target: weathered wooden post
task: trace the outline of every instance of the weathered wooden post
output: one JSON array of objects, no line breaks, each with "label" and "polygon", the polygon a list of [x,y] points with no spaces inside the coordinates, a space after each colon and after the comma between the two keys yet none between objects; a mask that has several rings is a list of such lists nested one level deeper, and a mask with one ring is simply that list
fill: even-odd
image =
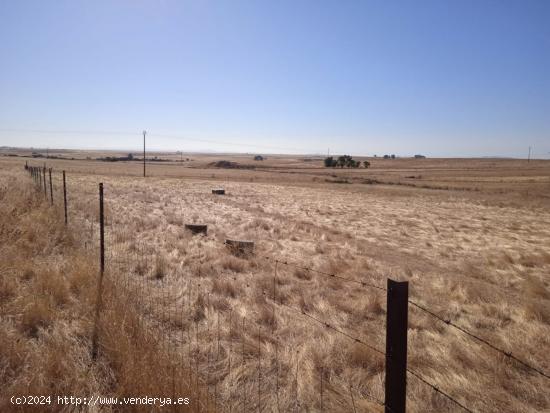
[{"label": "weathered wooden post", "polygon": [[385,390],[385,413],[406,413],[406,385],[407,363],[407,339],[408,317],[408,282],[399,282],[389,279],[387,281],[387,312],[386,335],[386,367]]}]

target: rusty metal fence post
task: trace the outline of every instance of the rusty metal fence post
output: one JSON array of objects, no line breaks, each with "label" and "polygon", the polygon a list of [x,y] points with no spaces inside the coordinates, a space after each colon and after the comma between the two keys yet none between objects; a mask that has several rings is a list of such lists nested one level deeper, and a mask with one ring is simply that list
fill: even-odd
[{"label": "rusty metal fence post", "polygon": [[103,283],[104,269],[104,262],[105,264],[104,255],[105,250],[104,247],[104,206],[103,183],[99,183],[99,209],[100,231],[100,271],[98,285],[95,316],[94,325],[94,329],[92,339],[92,359],[96,360],[98,352],[98,324],[100,315]]},{"label": "rusty metal fence post", "polygon": [[387,312],[386,335],[386,367],[385,390],[385,413],[406,413],[406,386],[407,364],[407,339],[408,317],[408,282],[399,282],[387,279]]}]

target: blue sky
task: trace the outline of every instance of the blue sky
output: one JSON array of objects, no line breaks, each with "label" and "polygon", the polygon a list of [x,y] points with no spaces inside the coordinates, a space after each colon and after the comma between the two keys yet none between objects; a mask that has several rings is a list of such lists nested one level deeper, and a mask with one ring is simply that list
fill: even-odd
[{"label": "blue sky", "polygon": [[82,148],[140,148],[141,130],[148,129],[151,149],[268,152],[344,153],[449,156],[525,156],[530,145],[536,156],[550,158],[550,1],[426,0],[408,1],[206,1],[143,1],[0,1],[0,145]]}]

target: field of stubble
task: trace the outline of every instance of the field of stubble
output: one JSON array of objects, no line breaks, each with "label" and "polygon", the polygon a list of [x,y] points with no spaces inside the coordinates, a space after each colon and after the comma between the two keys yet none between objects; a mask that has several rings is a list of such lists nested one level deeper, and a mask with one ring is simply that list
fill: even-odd
[{"label": "field of stubble", "polygon": [[[421,164],[409,163],[388,171],[373,169],[369,171],[336,171],[314,168],[231,171],[201,167],[174,169],[180,166],[151,167],[153,177],[139,178],[139,165],[111,165],[89,162],[84,166],[64,161],[47,162],[55,169],[68,169],[70,217],[80,219],[78,231],[93,233],[97,219],[97,182],[105,184],[107,227],[108,270],[135,280],[145,292],[144,312],[175,342],[200,362],[191,368],[208,379],[220,400],[238,410],[245,408],[269,411],[320,411],[350,411],[383,411],[376,401],[384,400],[384,358],[378,353],[315,321],[305,313],[379,349],[385,350],[385,292],[322,274],[313,270],[385,288],[387,278],[409,281],[410,299],[546,372],[550,371],[548,352],[550,348],[550,211],[548,207],[549,175],[547,163],[509,168],[497,161],[474,163],[458,171],[442,164],[424,170]],[[487,412],[526,412],[550,410],[550,381],[411,306],[409,310],[409,367],[472,410]],[[458,407],[414,377],[409,375],[407,396],[410,412],[461,411]],[[255,254],[244,257],[233,256],[223,243],[228,238],[255,241]],[[192,235],[183,229],[185,223],[208,224],[208,236]],[[227,190],[224,196],[213,195],[210,190],[219,186]],[[56,174],[56,203],[59,198],[60,178]],[[2,167],[9,171],[16,166],[12,159]]]}]

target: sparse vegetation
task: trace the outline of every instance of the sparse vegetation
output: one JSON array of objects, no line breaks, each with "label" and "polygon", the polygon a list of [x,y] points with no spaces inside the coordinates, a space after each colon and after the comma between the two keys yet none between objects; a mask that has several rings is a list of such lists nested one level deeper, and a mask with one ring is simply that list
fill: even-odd
[{"label": "sparse vegetation", "polygon": [[[361,162],[353,159],[353,157],[349,155],[343,155],[335,159],[331,156],[324,159],[324,166],[327,167],[354,168],[358,168],[361,166]],[[363,164],[366,169],[370,166],[370,162],[364,160]]]}]

